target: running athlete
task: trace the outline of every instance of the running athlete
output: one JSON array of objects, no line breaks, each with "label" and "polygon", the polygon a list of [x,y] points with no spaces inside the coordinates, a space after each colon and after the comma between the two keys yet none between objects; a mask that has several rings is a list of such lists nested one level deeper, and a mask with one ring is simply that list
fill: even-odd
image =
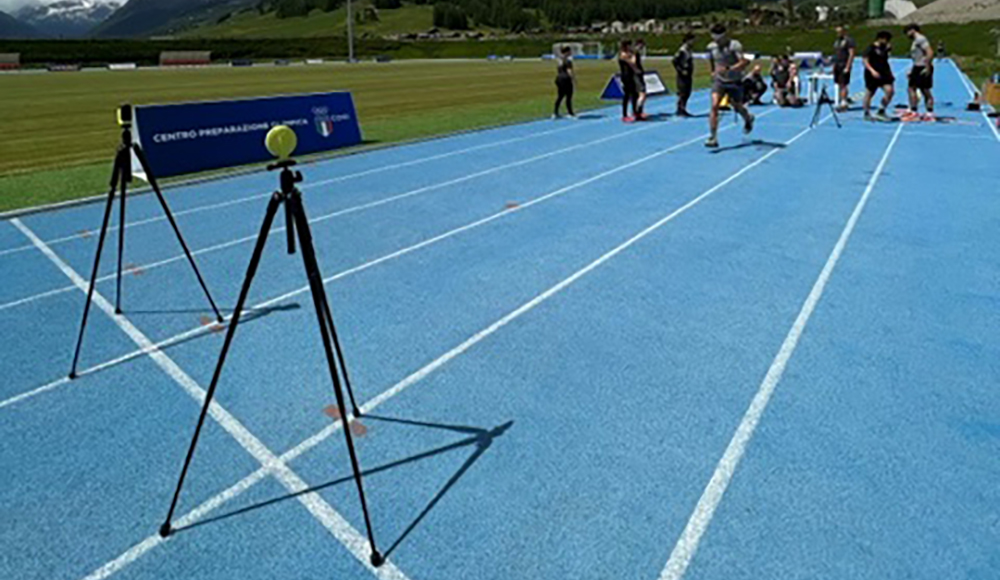
[{"label": "running athlete", "polygon": [[720,102],[724,96],[728,96],[731,105],[744,120],[744,133],[748,134],[753,130],[754,116],[748,111],[743,102],[742,72],[750,62],[743,55],[742,45],[737,41],[728,37],[726,27],[720,23],[711,28],[712,41],[708,46],[711,70],[713,71],[713,82],[712,103],[709,121],[710,127],[710,136],[705,143],[705,147],[716,148],[720,145],[717,139]]},{"label": "running athlete", "polygon": [[834,81],[839,91],[839,109],[842,113],[848,109],[849,90],[853,62],[856,55],[856,44],[853,38],[849,36],[843,26],[838,26],[836,30],[837,38],[834,43],[833,71]]},{"label": "running athlete", "polygon": [[871,102],[875,94],[880,88],[883,92],[883,98],[875,119],[884,121],[889,119],[886,113],[887,107],[891,104],[894,93],[894,83],[895,79],[889,61],[891,50],[890,42],[893,35],[887,31],[881,31],[877,33],[875,41],[866,49],[863,55],[863,60],[865,68],[865,78],[866,92],[863,107],[865,120],[874,120],[870,112]]},{"label": "running athlete", "polygon": [[933,60],[935,53],[929,40],[921,33],[919,24],[912,23],[906,26],[903,31],[912,41],[910,52],[913,64],[908,76],[908,87],[910,110],[914,115],[918,112],[919,102],[919,95],[923,94],[926,111],[929,118],[933,118],[934,106],[934,98],[932,93],[933,83]]},{"label": "running athlete", "polygon": [[568,46],[563,46],[561,49],[557,67],[557,75],[555,82],[558,93],[554,108],[553,118],[556,119],[560,118],[560,105],[565,98],[566,108],[570,117],[575,118],[572,102],[575,85],[575,77],[572,58],[572,49]]}]

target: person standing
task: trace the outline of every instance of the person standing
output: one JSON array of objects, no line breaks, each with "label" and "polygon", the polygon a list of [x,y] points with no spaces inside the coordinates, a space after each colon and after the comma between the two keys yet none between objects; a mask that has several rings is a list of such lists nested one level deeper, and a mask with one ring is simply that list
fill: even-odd
[{"label": "person standing", "polygon": [[883,98],[876,116],[878,120],[888,120],[886,109],[891,104],[894,93],[894,83],[895,79],[889,62],[891,51],[891,33],[883,30],[877,33],[875,41],[864,51],[863,60],[865,68],[865,80],[866,92],[863,105],[865,120],[873,120],[870,112],[871,102],[875,94],[880,88],[883,92]]},{"label": "person standing", "polygon": [[678,98],[676,115],[682,117],[690,117],[691,115],[687,109],[687,104],[692,91],[693,85],[694,62],[691,47],[695,36],[691,33],[686,33],[683,37],[681,45],[673,59],[673,63],[676,73],[676,83]]},{"label": "person standing", "polygon": [[553,118],[556,119],[560,118],[560,109],[561,103],[565,100],[567,112],[572,119],[576,117],[573,107],[572,101],[575,87],[575,76],[572,58],[572,50],[568,45],[561,48],[557,66],[557,75],[555,82],[557,89],[557,99],[555,102]]},{"label": "person standing", "polygon": [[838,26],[836,30],[837,36],[833,46],[834,50],[833,69],[834,81],[838,88],[839,94],[839,110],[842,112],[848,110],[849,88],[853,63],[856,53],[856,44],[853,38],[848,35],[844,26]]},{"label": "person standing", "polygon": [[644,109],[647,98],[647,88],[645,80],[645,73],[642,61],[646,45],[644,39],[640,39],[636,40],[634,53],[635,65],[634,63],[636,84],[638,95],[635,114],[636,120],[645,120],[648,118],[645,113]]},{"label": "person standing", "polygon": [[911,23],[904,28],[904,32],[912,41],[910,52],[913,64],[908,76],[908,86],[910,110],[915,115],[918,111],[920,94],[922,94],[928,118],[933,119],[934,106],[933,87],[933,59],[935,54],[930,42],[921,32],[919,24]]},{"label": "person standing", "polygon": [[[623,40],[620,45],[620,50],[618,56],[618,62],[620,70],[620,79],[623,89],[622,112],[622,121],[628,123],[635,122],[638,111],[638,88],[636,82],[635,55],[632,49],[632,44],[630,40]],[[632,116],[629,115],[629,106],[630,102],[632,106]]]},{"label": "person standing", "polygon": [[744,120],[744,133],[749,134],[753,129],[755,118],[747,109],[743,102],[743,90],[742,81],[743,73],[749,62],[744,56],[741,43],[728,37],[726,26],[717,23],[711,28],[712,41],[708,46],[711,68],[713,76],[712,104],[709,118],[710,130],[710,137],[705,143],[706,147],[715,148],[719,146],[717,137],[720,106],[723,96],[728,96],[730,104]]},{"label": "person standing", "polygon": [[752,69],[750,74],[743,79],[744,100],[750,105],[763,105],[761,100],[767,90],[767,85],[762,74],[762,70],[760,65],[755,65]]},{"label": "person standing", "polygon": [[790,77],[789,72],[789,63],[785,55],[779,55],[772,60],[770,72],[771,80],[772,78],[773,99],[776,104],[781,107],[787,106],[788,96],[788,86]]}]

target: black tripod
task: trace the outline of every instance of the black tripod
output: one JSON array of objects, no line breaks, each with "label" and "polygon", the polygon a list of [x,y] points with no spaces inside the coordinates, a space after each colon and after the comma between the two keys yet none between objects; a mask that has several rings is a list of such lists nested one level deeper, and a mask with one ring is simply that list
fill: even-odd
[{"label": "black tripod", "polygon": [[116,153],[105,210],[80,329],[69,379],[75,379],[79,358],[93,294],[98,276],[99,266],[116,192],[120,191],[120,211],[118,237],[117,284],[116,290],[115,313],[121,314],[121,292],[127,189],[133,178],[131,162],[131,153],[135,154],[145,173],[148,181],[156,195],[169,222],[172,227],[220,324],[223,319],[203,279],[150,168],[144,153],[140,146],[133,142],[132,129],[132,111],[130,105],[124,105],[119,111],[119,123],[122,129],[121,142]]},{"label": "black tripod", "polygon": [[815,127],[818,123],[823,104],[828,106],[838,128],[842,128],[842,126],[836,111],[835,105],[835,101],[829,96],[826,85],[823,85],[819,97],[817,98],[815,112],[809,127]]},{"label": "black tripod", "polygon": [[341,419],[344,423],[343,429],[362,508],[371,549],[371,565],[379,567],[384,561],[376,546],[366,501],[360,468],[351,432],[347,425],[346,405],[341,382],[341,372],[355,417],[362,415],[355,401],[325,290],[300,192],[295,185],[302,181],[301,173],[289,169],[296,164],[294,160],[285,160],[269,166],[268,170],[280,170],[280,190],[274,193],[269,202],[263,222],[209,388],[199,417],[166,520],[159,532],[163,538],[172,533],[171,523],[183,484],[189,467],[210,405],[213,399],[231,342],[234,336],[254,277],[276,214],[280,205],[284,204],[285,212],[288,253],[295,254],[295,232],[297,232],[305,269],[317,315],[325,354]]}]

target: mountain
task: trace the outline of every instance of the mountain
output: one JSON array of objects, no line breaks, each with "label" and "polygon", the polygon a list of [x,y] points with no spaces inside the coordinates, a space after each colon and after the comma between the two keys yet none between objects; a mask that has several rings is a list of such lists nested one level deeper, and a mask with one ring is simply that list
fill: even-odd
[{"label": "mountain", "polygon": [[16,13],[18,19],[31,25],[47,36],[56,37],[82,37],[97,25],[105,20],[122,5],[116,0],[57,0],[55,3],[27,5]]},{"label": "mountain", "polygon": [[39,38],[44,36],[39,31],[30,25],[22,22],[10,15],[0,11],[0,39],[22,39]]},{"label": "mountain", "polygon": [[986,20],[1000,20],[1000,0],[938,0],[908,15],[905,20],[911,22],[927,23],[934,22],[956,22],[961,23]]},{"label": "mountain", "polygon": [[139,37],[157,34],[168,34],[219,18],[232,11],[255,5],[260,0],[128,0],[128,2],[91,31],[90,35],[98,37]]}]

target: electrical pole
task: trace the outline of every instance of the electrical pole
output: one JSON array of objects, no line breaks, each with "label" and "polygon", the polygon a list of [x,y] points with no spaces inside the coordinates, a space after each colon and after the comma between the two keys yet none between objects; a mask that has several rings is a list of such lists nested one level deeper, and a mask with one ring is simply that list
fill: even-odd
[{"label": "electrical pole", "polygon": [[352,0],[347,0],[347,21],[348,43],[349,54],[348,57],[348,62],[353,63],[355,59],[354,54],[354,42],[353,25]]}]

